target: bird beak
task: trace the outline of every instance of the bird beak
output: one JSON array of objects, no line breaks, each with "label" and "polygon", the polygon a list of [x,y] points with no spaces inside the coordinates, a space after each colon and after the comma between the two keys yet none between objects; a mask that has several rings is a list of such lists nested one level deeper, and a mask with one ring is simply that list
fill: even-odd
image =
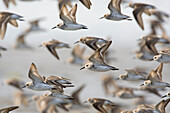
[{"label": "bird beak", "polygon": [[83,68],[80,68],[80,70],[85,69],[85,67],[81,67]]},{"label": "bird beak", "polygon": [[27,86],[25,85],[20,88],[25,88]]},{"label": "bird beak", "polygon": [[54,29],[58,27],[55,27],[57,26],[53,27],[50,29]]},{"label": "bird beak", "polygon": [[142,86],[144,86],[144,84],[139,85]]},{"label": "bird beak", "polygon": [[103,19],[105,17],[101,17],[98,19]]},{"label": "bird beak", "polygon": [[149,61],[153,61],[153,58],[149,60]]},{"label": "bird beak", "polygon": [[79,43],[79,41],[77,41],[73,44]]},{"label": "bird beak", "polygon": [[162,98],[167,97],[165,94],[163,97],[162,95]]}]

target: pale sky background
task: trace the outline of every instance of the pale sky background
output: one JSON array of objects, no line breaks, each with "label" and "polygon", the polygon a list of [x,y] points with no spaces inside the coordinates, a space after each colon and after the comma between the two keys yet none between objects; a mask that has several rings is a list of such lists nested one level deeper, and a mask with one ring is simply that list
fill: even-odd
[{"label": "pale sky background", "polygon": [[[71,49],[63,49],[57,50],[61,60],[59,61],[54,57],[48,51],[45,47],[40,48],[38,47],[42,42],[51,40],[53,38],[66,43],[70,44],[71,48],[75,46],[73,43],[82,37],[89,36],[101,37],[103,38],[108,37],[112,37],[113,43],[109,49],[115,50],[111,57],[116,57],[116,61],[112,61],[111,65],[119,68],[119,71],[113,71],[107,72],[115,77],[117,77],[125,72],[124,69],[128,68],[131,69],[137,66],[146,67],[149,69],[148,72],[152,69],[154,69],[160,64],[156,61],[150,62],[143,61],[138,59],[134,59],[135,55],[136,54],[132,53],[134,49],[138,49],[137,44],[137,40],[144,36],[148,34],[150,30],[148,24],[149,19],[154,18],[143,14],[145,30],[143,32],[136,22],[132,14],[133,9],[129,8],[123,8],[125,5],[122,6],[122,13],[130,16],[134,20],[130,21],[125,20],[123,21],[110,21],[105,19],[99,20],[100,17],[109,12],[107,7],[110,0],[91,0],[92,6],[90,10],[86,8],[79,2],[73,2],[73,4],[78,3],[77,18],[77,22],[81,24],[85,25],[89,28],[87,30],[67,31],[56,29],[51,30],[51,28],[63,21],[59,19],[59,13],[56,0],[44,0],[32,2],[24,2],[16,0],[17,6],[10,4],[8,10],[4,5],[1,0],[0,1],[0,11],[6,11],[15,13],[24,16],[25,21],[18,21],[19,26],[20,27],[16,28],[8,24],[8,28],[4,40],[0,40],[0,45],[5,47],[9,50],[2,52],[2,58],[0,58],[0,75],[5,79],[15,77],[27,81],[31,81],[28,77],[28,72],[30,64],[33,62],[35,63],[41,75],[59,75],[67,78],[71,78],[71,80],[76,87],[84,83],[87,85],[81,96],[83,101],[89,97],[101,97],[110,98],[116,102],[124,101],[123,99],[113,98],[112,95],[106,97],[101,86],[101,75],[105,74],[107,73],[102,73],[85,70],[80,71],[81,66],[77,66],[67,63],[66,60],[70,57]],[[18,35],[24,31],[28,25],[28,21],[43,17],[46,19],[44,21],[40,22],[40,26],[46,29],[46,32],[41,32],[33,33],[29,34],[26,38],[27,43],[32,46],[36,48],[35,50],[29,50],[19,51],[12,48]],[[131,0],[131,1],[151,4],[156,6],[160,10],[170,14],[170,0]],[[11,104],[11,100],[8,99],[12,96],[12,91],[16,89],[5,85],[0,84],[0,89],[3,93],[0,95],[3,100],[0,105],[2,107]],[[170,82],[169,75],[169,64],[164,64],[163,78],[166,82]],[[134,87],[139,87],[140,83],[135,84],[121,81],[119,83]],[[148,96],[148,98],[156,103],[162,99],[152,95],[153,99]],[[22,109],[29,112],[19,111],[22,113],[30,113],[30,109],[35,109],[34,103],[32,107],[25,108]],[[169,32],[170,30],[170,19],[167,19],[167,23],[165,25],[166,31]],[[37,93],[37,92],[26,89],[26,91],[33,92]],[[128,105],[130,101],[126,100],[126,102]],[[68,89],[71,93],[73,89]],[[90,48],[85,49],[90,51]],[[11,94],[6,96],[6,93]],[[168,33],[169,38],[170,37],[170,33]],[[166,93],[163,91],[162,95]],[[89,53],[84,55],[90,55]],[[149,93],[144,93],[147,95]],[[15,112],[19,113],[18,111]]]},{"label": "pale sky background", "polygon": [[[59,18],[59,11],[57,5],[57,1],[55,0],[44,0],[32,2],[24,2],[17,0],[16,0],[17,4],[17,7],[12,4],[9,5],[9,9],[5,8],[1,0],[0,3],[0,11],[7,11],[15,13],[24,16],[25,21],[24,22],[18,21],[19,26],[20,27],[16,28],[8,24],[8,28],[4,40],[0,40],[0,44],[2,45],[6,45],[10,46],[15,43],[16,38],[22,31],[28,27],[28,21],[31,20],[43,17],[47,18],[44,21],[40,22],[40,26],[46,29],[47,31],[45,32],[33,33],[29,35],[26,39],[26,40],[29,44],[33,44],[36,46],[45,41],[47,41],[53,38],[72,44],[73,43],[80,38],[86,36],[91,36],[102,37],[104,38],[110,36],[113,40],[113,44],[115,47],[119,47],[119,46],[123,47],[127,42],[128,41],[129,42],[128,46],[135,47],[136,47],[137,42],[135,41],[148,33],[149,33],[149,27],[147,23],[148,23],[149,19],[154,18],[143,14],[145,30],[143,32],[141,29],[137,24],[132,14],[133,9],[129,8],[123,8],[125,5],[122,6],[122,13],[128,15],[132,17],[133,21],[126,21],[128,20],[120,21],[110,21],[105,19],[99,20],[100,17],[109,12],[107,8],[108,4],[111,0],[91,0],[92,4],[92,6],[90,10],[86,9],[80,2],[73,2],[73,4],[77,3],[78,5],[77,16],[77,22],[85,25],[89,28],[87,30],[69,31],[65,31],[58,29],[51,30],[52,27],[61,22],[62,22]],[[169,8],[170,1],[168,0],[132,0],[130,1],[146,3],[154,5],[159,9],[166,12],[166,13],[170,13],[170,6]],[[170,30],[169,21],[170,19],[167,19],[167,23],[165,26],[167,31]]]}]

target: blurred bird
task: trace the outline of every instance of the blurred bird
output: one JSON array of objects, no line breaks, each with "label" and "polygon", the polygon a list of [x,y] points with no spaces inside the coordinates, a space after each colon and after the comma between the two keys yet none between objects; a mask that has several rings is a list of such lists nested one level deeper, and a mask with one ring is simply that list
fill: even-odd
[{"label": "blurred bird", "polygon": [[69,11],[68,10],[66,6],[67,5],[63,5],[60,12],[60,18],[63,22],[64,23],[59,23],[58,25],[53,27],[52,29],[59,28],[63,30],[76,30],[83,29],[87,29],[87,27],[85,25],[79,24],[76,22],[76,16],[77,8],[77,4],[75,4],[73,8]]},{"label": "blurred bird", "polygon": [[81,91],[84,89],[85,85],[83,85],[81,86],[72,92],[71,96],[73,97],[73,103],[77,105],[82,105],[82,104],[79,97]]},{"label": "blurred bird", "polygon": [[103,106],[109,107],[111,109],[115,107],[117,107],[117,105],[111,101],[106,99],[98,98],[88,98],[87,101],[84,102],[88,102],[92,104],[95,109],[102,113],[108,113],[108,112]]},{"label": "blurred bird", "polygon": [[84,64],[86,65],[79,70],[81,70],[86,68],[93,71],[104,72],[112,70],[114,71],[115,70],[120,70],[117,68],[106,64],[104,60],[105,60],[104,57],[104,55],[106,51],[109,47],[111,45],[112,41],[109,41],[109,42],[102,46],[102,47],[95,51],[93,55],[91,55],[89,59],[90,63]]},{"label": "blurred bird", "polygon": [[73,49],[71,53],[72,57],[73,58],[68,59],[68,61],[69,63],[81,65],[84,64],[85,60],[84,62],[84,53],[86,48],[84,47],[81,48],[80,45],[76,45]]},{"label": "blurred bird", "polygon": [[[74,44],[81,42],[81,43],[85,44],[89,47],[95,51],[100,48],[102,46],[104,45],[102,44],[106,44],[108,41],[102,38],[92,37],[83,37],[78,40],[80,41],[76,41]],[[100,47],[99,46],[100,44]]]},{"label": "blurred bird", "polygon": [[118,21],[123,20],[132,20],[129,16],[125,15],[124,16],[121,12],[121,8],[120,5],[122,0],[111,0],[108,6],[109,11],[110,9],[110,14],[106,14],[102,17],[100,19],[104,18],[110,20]]},{"label": "blurred bird", "polygon": [[41,28],[39,25],[40,22],[44,20],[44,18],[39,18],[34,20],[33,20],[29,22],[30,26],[26,29],[26,32],[30,33],[33,32],[45,31],[45,29]]},{"label": "blurred bird", "polygon": [[143,31],[144,29],[144,28],[142,16],[143,12],[146,12],[144,13],[148,12],[148,9],[155,9],[155,6],[149,4],[137,3],[131,3],[128,5],[132,8],[134,8],[133,13],[134,17],[136,20],[138,24],[141,28]]},{"label": "blurred bird", "polygon": [[7,27],[8,22],[9,23],[15,27],[19,27],[18,26],[17,20],[23,21],[22,17],[23,18],[24,17],[17,14],[8,12],[0,12],[0,35],[1,39],[3,39],[5,35]]},{"label": "blurred bird", "polygon": [[30,49],[32,48],[28,45],[27,44],[25,40],[25,38],[28,34],[29,33],[25,33],[25,32],[21,34],[17,37],[16,42],[14,46],[15,49]]},{"label": "blurred bird", "polygon": [[147,73],[145,72],[139,72],[135,70],[132,69],[128,70],[130,69],[126,69],[124,70],[128,72],[125,74],[121,74],[118,79],[121,80],[133,81],[140,80],[146,80],[146,77],[144,75]]},{"label": "blurred bird", "polygon": [[25,84],[25,82],[21,80],[14,78],[10,79],[7,79],[6,82],[8,85],[12,85],[11,86],[16,88],[21,91],[24,89],[20,88]]},{"label": "blurred bird", "polygon": [[55,56],[59,61],[59,57],[55,49],[56,47],[57,49],[64,48],[70,48],[68,44],[64,43],[54,39],[50,40],[52,41],[45,42],[41,45],[39,46],[44,46],[50,51],[53,56]]}]

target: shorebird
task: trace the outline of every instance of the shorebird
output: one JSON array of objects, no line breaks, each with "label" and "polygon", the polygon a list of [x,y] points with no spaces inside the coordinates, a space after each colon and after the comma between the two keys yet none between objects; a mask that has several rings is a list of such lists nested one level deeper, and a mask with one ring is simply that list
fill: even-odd
[{"label": "shorebird", "polygon": [[108,41],[102,38],[92,37],[83,37],[78,40],[80,41],[76,41],[74,44],[81,42],[81,43],[85,44],[92,49],[96,51],[96,50],[100,48],[99,45],[102,46],[102,45],[107,43]]},{"label": "shorebird", "polygon": [[146,77],[143,75],[147,73],[145,72],[139,72],[135,70],[132,69],[128,70],[130,69],[126,69],[124,70],[128,72],[125,74],[121,74],[118,79],[123,80],[131,81],[142,80],[146,80]]},{"label": "shorebird", "polygon": [[120,70],[117,68],[106,64],[104,60],[104,55],[106,51],[109,47],[111,45],[112,41],[110,41],[104,45],[100,48],[94,52],[94,54],[90,56],[89,61],[91,61],[90,63],[84,64],[86,65],[79,70],[81,70],[86,68],[90,70],[100,72],[104,72],[112,70],[114,71],[115,70]]},{"label": "shorebird", "polygon": [[40,100],[39,106],[41,110],[42,113],[46,113],[49,109],[51,106],[56,106],[56,105],[63,109],[63,110],[68,111],[68,109],[64,106],[70,103],[72,103],[72,100],[67,99],[63,98],[59,98],[51,96],[47,96],[45,97],[44,97],[41,99]]},{"label": "shorebird", "polygon": [[[71,2],[74,0],[58,0],[58,6],[60,11],[61,9],[64,4],[69,6],[72,7],[72,6]],[[92,4],[90,0],[78,0],[88,9],[90,9]]]},{"label": "shorebird", "polygon": [[43,75],[44,82],[51,85],[56,85],[60,87],[62,89],[68,87],[74,87],[74,86],[70,81],[70,79],[59,76],[54,76],[50,75],[49,77],[44,77]]},{"label": "shorebird", "polygon": [[154,52],[154,54],[158,54],[157,49],[156,50],[155,44],[160,43],[165,44],[169,44],[170,42],[170,41],[159,36],[155,35],[146,35],[148,36],[143,36],[142,38],[143,42],[143,45],[146,45],[149,50]]},{"label": "shorebird", "polygon": [[13,107],[9,107],[1,109],[0,108],[0,113],[9,113],[9,112],[18,108],[20,107],[18,106],[11,106]]},{"label": "shorebird", "polygon": [[170,63],[170,50],[163,50],[157,53],[159,53],[159,54],[154,56],[152,60],[153,60],[163,63]]},{"label": "shorebird", "polygon": [[[0,50],[1,52],[1,50],[6,51],[7,49],[1,46],[0,45]],[[0,57],[1,57],[1,53],[0,52]]]},{"label": "shorebird", "polygon": [[15,105],[19,105],[20,106],[21,105],[28,106],[29,102],[28,97],[32,96],[32,94],[29,94],[25,92],[21,91],[16,91],[14,94],[14,100],[13,100]]},{"label": "shorebird", "polygon": [[116,104],[109,100],[100,98],[88,98],[87,101],[84,102],[88,102],[92,104],[95,109],[102,113],[108,113],[108,112],[103,106],[107,107],[111,109],[117,106]]},{"label": "shorebird", "polygon": [[151,71],[148,77],[148,80],[144,81],[144,83],[140,85],[143,86],[154,88],[161,88],[170,87],[170,84],[162,81],[162,77],[163,63],[159,63],[161,64],[155,69],[157,70],[151,70]]},{"label": "shorebird", "polygon": [[76,22],[76,18],[77,4],[75,4],[75,5],[69,12],[68,10],[66,6],[67,5],[63,5],[60,12],[60,18],[63,22],[64,23],[59,23],[58,25],[53,27],[52,29],[59,28],[63,30],[76,30],[83,29],[87,29],[87,27],[85,25],[79,24]]},{"label": "shorebird", "polygon": [[134,90],[139,90],[134,88],[123,87],[117,86],[115,91],[113,92],[113,96],[120,97],[118,98],[126,99],[139,98],[143,98],[143,96],[141,96],[134,94]]},{"label": "shorebird", "polygon": [[12,86],[20,90],[20,91],[24,90],[21,88],[25,83],[25,82],[21,80],[14,78],[6,80],[6,82],[7,84]]},{"label": "shorebird", "polygon": [[68,61],[69,63],[81,65],[84,64],[85,60],[84,57],[84,53],[86,48],[84,47],[81,48],[80,45],[76,45],[73,49],[71,53],[72,57],[73,58],[68,59]]},{"label": "shorebird", "polygon": [[162,33],[162,37],[164,38],[166,34],[165,28],[164,28],[162,24],[164,24],[158,20],[151,20],[150,23],[150,27],[151,31],[150,35],[157,35],[157,29],[160,29]]},{"label": "shorebird", "polygon": [[170,97],[169,99],[160,101],[157,105],[153,106],[143,105],[139,105],[138,108],[134,109],[133,112],[134,113],[166,113],[165,110],[166,107],[170,101]]},{"label": "shorebird", "polygon": [[155,35],[146,35],[148,36],[143,36],[142,39],[140,39],[139,47],[140,45],[140,50],[136,52],[137,54],[137,58],[139,58],[143,60],[150,60],[148,61],[152,60],[155,55],[158,55],[157,49],[156,49],[155,45],[158,43],[168,44],[169,42],[169,40],[163,38]]},{"label": "shorebird", "polygon": [[111,94],[110,87],[114,86],[114,87],[118,86],[115,84],[115,81],[112,75],[103,75],[102,78],[102,84],[106,94]]},{"label": "shorebird", "polygon": [[153,94],[159,97],[161,97],[161,94],[159,92],[160,89],[156,88],[158,89],[155,88],[143,86],[142,85],[139,89],[139,90],[148,92]]},{"label": "shorebird", "polygon": [[162,96],[162,98],[166,97],[170,98],[170,93],[169,91],[166,95]]},{"label": "shorebird", "polygon": [[15,27],[18,27],[18,24],[16,20],[24,21],[23,20],[22,18],[24,17],[17,14],[8,12],[0,12],[0,35],[1,39],[3,39],[5,35],[7,27],[8,22],[9,23]]},{"label": "shorebird", "polygon": [[44,31],[46,30],[42,28],[39,26],[39,23],[43,20],[45,19],[43,18],[39,18],[34,20],[33,20],[28,23],[30,24],[29,28],[27,28],[26,32],[30,32],[29,33],[31,32]]},{"label": "shorebird", "polygon": [[123,20],[132,20],[130,17],[121,13],[121,9],[120,5],[122,0],[111,0],[108,6],[109,11],[110,9],[110,14],[106,14],[102,17],[100,19],[104,18],[110,20],[118,21]]},{"label": "shorebird", "polygon": [[128,5],[132,8],[134,8],[133,13],[134,17],[136,20],[138,24],[141,28],[143,31],[144,29],[144,28],[142,16],[143,12],[145,12],[145,14],[148,10],[149,9],[155,9],[155,6],[149,4],[137,3],[131,3]]},{"label": "shorebird", "polygon": [[165,22],[164,17],[169,18],[170,17],[169,14],[166,13],[157,9],[151,9],[147,10],[147,12],[144,12],[149,15],[154,15],[157,19],[157,20],[161,22]]},{"label": "shorebird", "polygon": [[28,34],[29,33],[25,32],[21,34],[17,37],[15,45],[13,47],[17,49],[23,49],[23,48],[27,49],[31,49],[32,48],[28,45],[27,44],[25,40],[25,38]]},{"label": "shorebird", "polygon": [[44,46],[50,51],[53,56],[55,56],[59,61],[59,57],[55,49],[56,47],[57,49],[64,48],[70,48],[68,44],[64,43],[54,39],[50,40],[52,41],[45,42],[41,45],[39,46]]},{"label": "shorebird", "polygon": [[7,8],[9,8],[9,4],[12,3],[15,5],[16,5],[16,4],[15,0],[3,0],[4,3]]},{"label": "shorebird", "polygon": [[22,88],[28,87],[30,89],[38,91],[43,91],[47,90],[56,89],[55,86],[50,85],[44,82],[44,79],[40,76],[36,67],[34,63],[32,63],[30,68],[29,71],[28,75],[29,77],[32,81],[31,82],[27,82]]},{"label": "shorebird", "polygon": [[71,93],[71,97],[73,97],[73,103],[77,105],[82,105],[82,104],[79,97],[81,91],[84,89],[85,85],[83,85],[81,86]]}]

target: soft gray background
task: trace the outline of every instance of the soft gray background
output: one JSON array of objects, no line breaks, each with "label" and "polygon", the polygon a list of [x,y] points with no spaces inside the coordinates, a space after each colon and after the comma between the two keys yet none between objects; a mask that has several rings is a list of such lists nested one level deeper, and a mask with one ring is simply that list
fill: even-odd
[{"label": "soft gray background", "polygon": [[[1,0],[0,3],[0,11],[7,11],[16,13],[24,16],[25,22],[18,22],[19,26],[17,29],[9,24],[4,40],[0,40],[0,44],[8,49],[8,51],[2,52],[2,58],[0,58],[0,77],[1,75],[0,84],[0,88],[1,92],[0,97],[1,102],[0,107],[1,108],[12,105],[13,91],[14,93],[15,89],[5,84],[4,81],[9,78],[18,78],[26,81],[30,81],[27,75],[30,66],[33,61],[36,65],[40,74],[45,76],[50,75],[58,75],[70,78],[75,86],[76,88],[82,84],[86,84],[86,87],[81,94],[82,101],[86,100],[89,97],[97,97],[110,99],[116,103],[120,102],[126,105],[130,102],[134,103],[134,99],[130,100],[125,100],[117,98],[113,98],[112,96],[106,96],[103,91],[101,83],[101,79],[102,75],[106,74],[110,74],[116,77],[125,72],[124,69],[127,68],[133,68],[139,66],[148,68],[148,72],[152,69],[154,69],[160,64],[156,62],[148,62],[139,60],[133,58],[135,57],[134,50],[138,49],[136,40],[149,33],[149,27],[148,25],[149,19],[153,18],[143,14],[144,21],[145,31],[142,31],[137,24],[133,17],[131,8],[123,8],[125,5],[122,6],[122,12],[132,17],[133,21],[119,21],[119,22],[104,20],[106,19],[99,20],[100,17],[109,12],[107,6],[110,1],[108,0],[92,0],[92,5],[91,10],[88,10],[78,1],[77,22],[88,26],[88,30],[70,31],[65,31],[58,29],[51,30],[51,28],[57,24],[57,23],[62,22],[59,18],[59,13],[56,0],[45,0],[33,2],[22,2],[17,0],[17,6],[10,4],[7,10]],[[57,51],[61,59],[60,61],[56,60],[44,47],[40,48],[38,47],[42,42],[47,41],[53,38],[70,44],[71,47],[75,47],[73,43],[83,36],[110,37],[113,39],[113,43],[109,49],[110,49],[115,51],[111,54],[112,57],[116,57],[116,61],[111,62],[110,64],[120,68],[120,70],[113,72],[113,71],[105,73],[93,72],[86,70],[79,71],[80,66],[72,65],[66,62],[69,57],[71,53],[71,49],[61,49]],[[12,48],[15,42],[16,37],[28,26],[28,21],[34,19],[40,18],[41,17],[45,17],[45,20],[40,23],[41,28],[46,28],[46,32],[33,33],[28,36],[25,41],[35,49],[31,50],[16,50]],[[159,9],[168,13],[170,13],[169,0],[136,0],[136,2],[148,3],[154,5]],[[170,65],[165,63],[163,71],[163,81],[170,82],[169,76],[170,72]],[[37,112],[37,111],[33,102],[32,105],[26,108],[22,106],[15,112],[30,113],[30,109],[33,112]],[[147,99],[155,104],[159,102],[162,99],[151,94],[144,94],[147,95]],[[120,84],[135,87],[139,87],[141,83],[135,83],[119,81]],[[91,111],[85,109],[82,111],[69,111],[74,113],[83,112],[96,112],[95,110]],[[166,28],[167,32],[170,30],[169,19],[167,19]],[[43,94],[46,92],[38,92],[27,89],[25,90],[37,94]],[[69,88],[65,90],[67,95],[75,89],[73,88]],[[93,52],[87,48],[88,52],[85,54],[90,54]],[[137,106],[131,106],[131,108],[135,108]],[[167,91],[162,93],[163,96]]]}]

